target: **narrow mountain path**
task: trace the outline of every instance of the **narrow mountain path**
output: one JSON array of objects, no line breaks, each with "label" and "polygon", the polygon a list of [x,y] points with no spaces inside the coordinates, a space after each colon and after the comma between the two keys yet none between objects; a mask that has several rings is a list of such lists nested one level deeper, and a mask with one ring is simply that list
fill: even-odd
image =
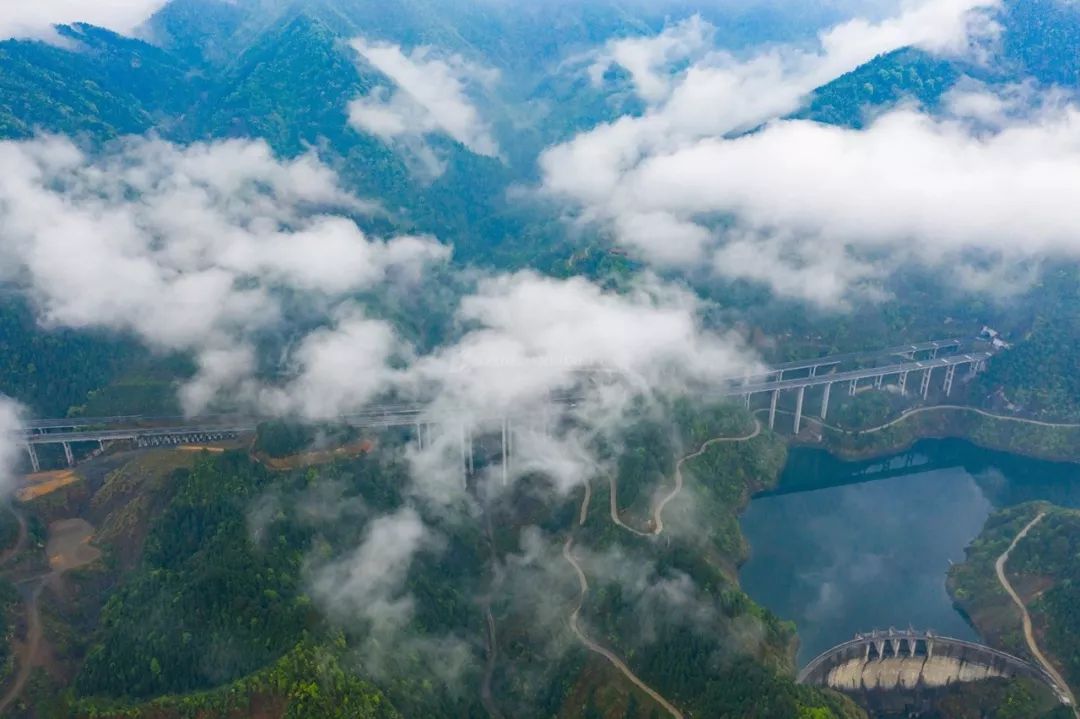
[{"label": "narrow mountain path", "polygon": [[878,432],[900,423],[913,416],[925,412],[946,410],[947,411],[964,411],[999,420],[1052,428],[1080,428],[1080,423],[1057,423],[997,414],[977,408],[960,405],[937,405],[935,406],[917,408],[906,412],[896,419],[876,427],[858,431],[862,433],[871,433]]},{"label": "narrow mountain path", "polygon": [[[564,543],[563,552],[564,558],[574,570],[579,582],[579,595],[577,603],[570,616],[570,627],[580,643],[590,651],[603,657],[632,683],[647,694],[676,719],[683,719],[683,713],[670,702],[643,681],[614,653],[588,638],[580,626],[579,618],[589,589],[588,579],[573,553],[575,535],[573,531]],[[643,531],[625,524],[618,515],[618,479],[613,473],[609,478],[609,509],[612,521],[624,529],[639,536],[658,536],[664,531],[663,514],[668,504],[676,498],[685,486],[682,470],[685,463],[701,456],[713,446],[722,443],[750,441],[762,433],[762,424],[755,417],[753,430],[744,436],[714,438],[704,442],[698,450],[682,457],[676,464],[674,475],[674,487],[652,509],[652,531]],[[586,523],[591,498],[591,487],[587,482],[578,520],[578,528]]]},{"label": "narrow mountain path", "polygon": [[[916,415],[928,412],[943,411],[958,411],[969,412],[993,419],[1050,428],[1071,429],[1080,428],[1080,423],[1056,423],[992,413],[978,408],[960,405],[937,405],[917,408],[904,411],[900,416],[881,425],[864,429],[847,429],[829,424],[816,417],[804,415],[803,421],[843,434],[870,434],[879,432],[901,423]],[[795,415],[792,411],[777,409],[777,414],[791,416]],[[769,412],[768,407],[754,410],[755,415]]]},{"label": "narrow mountain path", "polygon": [[491,611],[489,602],[485,602],[484,610],[486,622],[487,644],[488,653],[481,685],[481,702],[491,719],[503,719],[503,715],[495,703],[491,688],[492,679],[497,658],[497,647],[496,642],[497,638],[495,621]]},{"label": "narrow mountain path", "polygon": [[25,643],[17,654],[16,658],[18,669],[13,683],[9,689],[0,701],[0,717],[18,699],[30,677],[39,651],[43,633],[39,604],[39,600],[45,581],[45,577],[36,577],[36,583],[26,594],[24,600],[27,616],[27,634]]},{"label": "narrow mountain path", "polygon": [[623,522],[619,515],[618,504],[618,478],[613,472],[609,478],[610,517],[615,524],[628,531],[639,536],[659,536],[664,530],[663,513],[667,505],[679,495],[683,488],[684,484],[682,469],[685,463],[701,456],[713,446],[718,444],[748,441],[753,439],[760,435],[763,430],[761,423],[755,417],[753,430],[745,436],[731,437],[719,437],[708,440],[696,451],[681,458],[677,462],[674,474],[674,488],[654,506],[652,514],[652,531],[643,531],[630,526]]},{"label": "narrow mountain path", "polygon": [[[647,694],[670,714],[675,719],[684,719],[681,711],[643,681],[615,654],[601,645],[589,639],[580,627],[579,618],[589,587],[588,579],[573,554],[575,535],[572,531],[564,543],[563,556],[574,570],[579,582],[579,595],[577,603],[570,616],[569,622],[571,629],[579,641],[586,649],[603,657],[632,683]],[[578,527],[583,526],[586,520],[592,491],[587,483],[579,515]]]},{"label": "narrow mountain path", "polygon": [[[41,596],[47,584],[52,580],[60,578],[67,572],[98,561],[102,555],[99,549],[91,547],[92,551],[86,551],[94,528],[81,519],[56,521],[49,525],[50,537],[46,549],[50,567],[48,571],[21,579],[15,583],[22,597],[25,608],[27,628],[25,642],[20,645],[16,654],[17,672],[11,686],[0,700],[0,717],[19,698],[35,667],[40,663],[44,631],[40,609]],[[84,535],[78,533],[80,529],[79,523],[89,528],[89,532]],[[20,515],[21,522],[26,520]]]},{"label": "narrow mountain path", "polygon": [[[491,598],[490,593],[483,598],[483,609],[485,617],[485,637],[487,652],[484,671],[481,682],[480,691],[481,702],[490,719],[505,719],[494,699],[492,688],[492,681],[498,657],[497,652],[497,626],[491,608]],[[485,532],[491,556],[490,561],[493,568],[497,565],[497,560],[494,535],[489,508],[484,509]]]},{"label": "narrow mountain path", "polygon": [[[943,411],[958,411],[974,413],[992,419],[1051,428],[1072,429],[1080,428],[1080,423],[1057,423],[999,414],[973,407],[961,405],[936,405],[916,408],[905,411],[898,417],[881,425],[861,430],[841,428],[824,422],[818,418],[804,415],[804,421],[811,422],[828,429],[846,434],[865,434],[879,432],[901,423],[916,415],[928,412]],[[792,415],[791,411],[777,410],[778,414]],[[768,409],[758,409],[754,413],[768,412]]]},{"label": "narrow mountain path", "polygon": [[[0,715],[20,696],[31,672],[33,660],[36,655],[42,635],[42,631],[37,600],[43,585],[43,581],[23,600],[27,618],[27,635],[25,644],[19,649],[15,647],[15,640],[12,638],[13,650],[18,668],[11,686],[0,700]],[[17,557],[25,548],[28,538],[28,528],[26,519],[24,514],[12,506],[11,510],[15,515],[19,525],[18,536],[15,544],[0,556],[0,566],[5,566]]]},{"label": "narrow mountain path", "polygon": [[1064,679],[1051,662],[1047,659],[1038,646],[1034,633],[1030,615],[1025,605],[1008,580],[1005,571],[1006,564],[1012,552],[1021,540],[1025,538],[1031,530],[1045,518],[1047,512],[1041,512],[1019,532],[1006,551],[1001,554],[996,561],[995,566],[998,581],[1020,611],[1025,639],[1031,653],[1067,696],[1074,715],[1080,718],[1080,711],[1077,707],[1074,695]]}]

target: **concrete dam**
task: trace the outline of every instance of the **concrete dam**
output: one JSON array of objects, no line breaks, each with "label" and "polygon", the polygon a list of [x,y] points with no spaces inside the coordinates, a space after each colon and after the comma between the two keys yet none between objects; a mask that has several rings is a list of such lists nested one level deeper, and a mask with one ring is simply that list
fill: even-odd
[{"label": "concrete dam", "polygon": [[1028,677],[1046,684],[1063,700],[1066,696],[1049,675],[1039,667],[1011,655],[980,644],[938,636],[930,632],[890,630],[886,632],[877,631],[867,634],[859,634],[852,640],[831,649],[815,658],[799,673],[798,682],[805,684],[830,688],[852,695],[879,693],[907,694],[942,688],[958,682],[970,682],[993,678]]}]

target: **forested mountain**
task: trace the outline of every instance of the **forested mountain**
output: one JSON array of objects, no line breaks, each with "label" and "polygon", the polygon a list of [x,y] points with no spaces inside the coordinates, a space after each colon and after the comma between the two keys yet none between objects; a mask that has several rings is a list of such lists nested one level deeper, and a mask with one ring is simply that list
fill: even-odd
[{"label": "forested mountain", "polygon": [[[208,414],[259,413],[259,433],[193,450],[79,444],[80,468],[67,472],[60,444],[34,456],[56,471],[20,488],[17,516],[0,520],[0,629],[11,637],[44,625],[40,664],[19,678],[17,661],[0,649],[0,680],[19,686],[10,708],[16,717],[380,717],[738,717],[742,719],[855,719],[866,715],[845,696],[795,683],[796,627],[753,602],[737,579],[749,551],[736,518],[754,493],[773,487],[787,458],[785,443],[750,407],[714,404],[704,388],[777,362],[999,328],[1014,346],[958,391],[970,403],[1048,420],[1080,417],[1080,272],[1057,218],[1030,224],[1050,236],[1039,253],[1014,255],[1003,245],[889,252],[935,223],[932,214],[860,246],[883,218],[863,209],[824,226],[804,207],[838,186],[830,163],[861,156],[855,144],[892,110],[911,112],[936,140],[962,128],[969,159],[987,148],[1004,120],[1060,110],[1080,88],[1080,4],[1051,0],[971,3],[995,29],[961,51],[930,40],[901,45],[821,79],[813,68],[849,36],[893,15],[890,3],[571,0],[516,3],[505,0],[173,0],[124,34],[77,22],[0,41],[0,151],[15,169],[0,190],[0,391],[35,417]],[[887,421],[906,399],[882,390],[840,402],[831,421],[859,430]],[[449,431],[420,412],[396,428],[345,428],[341,420],[377,400],[394,411],[432,397],[433,416],[456,419]],[[835,143],[814,194],[784,183],[822,139]],[[944,698],[968,709],[1002,698],[1045,709],[1022,685],[1006,684]],[[783,152],[710,175],[776,132],[793,133]],[[55,525],[76,517],[90,523],[94,538],[57,550]],[[751,176],[759,170],[794,207],[754,205]],[[979,118],[958,109],[957,97],[972,92],[997,101]],[[1065,582],[1039,606],[1070,622]],[[1052,523],[1055,556],[1068,554],[1065,514]],[[62,562],[91,546],[103,554],[67,570]],[[733,97],[756,109],[727,125]],[[917,214],[878,203],[877,215]],[[865,199],[825,207],[838,216]],[[710,204],[726,188],[735,202]]]},{"label": "forested mountain", "polygon": [[[515,715],[652,717],[653,702],[572,640],[559,617],[571,610],[575,588],[553,541],[579,521],[579,496],[546,504],[545,478],[536,474],[490,508],[488,519],[464,523],[424,512],[437,541],[426,542],[407,572],[404,589],[412,617],[403,625],[394,617],[401,599],[355,576],[357,597],[335,596],[328,614],[319,578],[347,570],[349,547],[362,546],[391,519],[408,523],[414,511],[403,491],[407,467],[394,457],[395,436],[387,434],[380,452],[306,469],[270,471],[243,452],[170,458],[167,452],[119,460],[106,476],[30,505],[47,518],[81,507],[102,526],[100,542],[109,560],[64,579],[70,595],[48,609],[51,623],[95,621],[92,632],[65,634],[65,661],[78,667],[73,687],[52,693],[47,683],[31,690],[27,704],[41,715],[83,717],[232,716],[265,709],[273,717],[437,717],[485,716],[483,682],[506,712]],[[674,538],[663,546],[643,547],[609,524],[606,502],[590,503],[579,537],[596,569],[625,551],[639,557],[644,570],[678,586],[692,577],[702,594],[684,598],[697,614],[642,617],[642,587],[628,591],[614,576],[600,582],[584,610],[590,630],[633,660],[642,677],[697,715],[763,717],[858,717],[861,713],[839,696],[793,685],[788,675],[793,628],[752,603],[730,578],[730,565],[744,553],[733,514],[750,492],[773,481],[785,455],[778,439],[763,436],[746,445],[718,446],[686,470],[710,477],[708,493],[695,508],[683,506],[677,514],[705,512],[715,529],[707,536]],[[629,431],[635,448],[616,458],[628,521],[635,521],[655,475],[669,472],[679,448],[717,434],[737,435],[750,421],[741,411],[678,405],[668,417],[643,421]],[[547,592],[532,596],[524,590],[538,578],[547,583]],[[643,622],[658,622],[647,639],[632,631]],[[116,580],[118,584],[102,607],[96,593]],[[485,611],[498,631],[485,640]],[[544,544],[556,555],[532,556]],[[668,433],[668,421],[680,427],[678,436]],[[491,578],[491,563],[506,567]]]},{"label": "forested mountain", "polygon": [[938,58],[918,49],[906,48],[881,56],[815,91],[807,106],[793,116],[829,124],[860,128],[877,113],[903,102],[916,102],[923,106],[938,110],[943,94],[954,86],[965,71],[946,59]]},{"label": "forested mountain", "polygon": [[0,87],[0,130],[5,138],[23,138],[40,131],[84,135],[99,141],[134,133],[139,134],[169,123],[188,108],[199,93],[199,81],[186,75],[190,70],[187,63],[154,46],[87,25],[76,25],[60,29],[61,36],[73,43],[75,50],[38,42],[8,41],[0,43],[0,51],[5,70]]},{"label": "forested mountain", "polygon": [[1044,0],[1032,2],[1008,0],[996,18],[1002,32],[989,41],[1000,53],[992,64],[942,58],[918,49],[902,49],[880,57],[816,90],[806,108],[795,115],[824,123],[859,127],[883,110],[904,102],[913,102],[935,111],[940,111],[942,97],[962,80],[999,85],[1035,80],[1048,86],[1080,87],[1076,48],[1080,47],[1080,9],[1075,4]]},{"label": "forested mountain", "polygon": [[1007,509],[993,515],[969,550],[966,562],[953,568],[949,580],[950,592],[972,617],[981,630],[1020,656],[1030,655],[1021,624],[1001,609],[1009,607],[1010,599],[998,583],[993,566],[999,555],[1009,547],[1016,534],[1040,514],[1045,515],[1030,530],[1031,540],[1020,544],[1008,563],[1008,580],[1018,585],[1037,584],[1040,590],[1032,602],[1032,619],[1040,636],[1047,636],[1049,652],[1070,683],[1075,682],[1080,668],[1080,658],[1076,651],[1080,621],[1077,615],[1077,571],[1076,551],[1078,518],[1076,512],[1043,503],[1030,503]]},{"label": "forested mountain", "polygon": [[[153,17],[138,41],[83,24],[60,29],[66,45],[16,39],[0,43],[0,136],[17,140],[39,132],[63,133],[94,144],[148,132],[179,142],[237,137],[265,139],[279,154],[294,155],[316,148],[360,195],[377,199],[390,213],[390,223],[407,231],[431,232],[455,247],[459,259],[511,266],[535,263],[551,271],[566,272],[566,263],[607,271],[612,264],[600,243],[585,241],[593,257],[585,263],[569,243],[556,211],[534,203],[508,200],[507,191],[536,177],[536,156],[546,145],[626,112],[640,113],[630,92],[617,102],[596,90],[583,72],[561,73],[559,64],[612,37],[638,35],[660,29],[666,18],[689,14],[689,6],[651,9],[645,5],[604,3],[538,5],[524,10],[499,2],[399,3],[233,3],[216,0],[175,0]],[[356,34],[395,40],[407,47],[426,43],[499,69],[502,77],[483,102],[499,118],[493,126],[508,148],[504,158],[481,158],[449,139],[433,139],[446,159],[446,171],[433,181],[416,177],[405,158],[377,137],[357,131],[347,123],[347,103],[386,81],[378,71],[359,61],[346,42]],[[818,90],[802,114],[820,121],[857,126],[880,109],[911,98],[933,107],[962,74],[978,70],[904,49],[876,60]],[[1004,45],[1017,65],[1046,81],[1065,81],[1078,21],[1074,7],[1051,2],[1006,4]],[[807,9],[804,16],[767,4],[740,11],[708,6],[694,8],[716,22],[720,38],[733,45],[796,36],[830,19],[831,9]],[[1062,60],[1044,64],[1062,72],[1056,76],[1040,71],[1030,58],[1045,58],[1039,47],[1053,48]],[[79,395],[64,400],[70,405],[83,404]]]}]

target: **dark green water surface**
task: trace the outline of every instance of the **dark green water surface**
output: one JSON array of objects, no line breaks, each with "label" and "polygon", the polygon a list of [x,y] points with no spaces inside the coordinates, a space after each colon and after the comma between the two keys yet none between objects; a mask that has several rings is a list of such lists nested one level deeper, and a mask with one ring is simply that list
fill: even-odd
[{"label": "dark green water surface", "polygon": [[962,561],[965,547],[976,537],[989,513],[997,508],[1037,499],[1080,508],[1080,465],[1045,462],[986,450],[958,440],[926,440],[904,453],[875,461],[844,462],[819,449],[793,449],[777,490],[754,498],[741,523],[753,551],[741,574],[742,584],[751,597],[785,619],[796,622],[801,642],[798,660],[801,666],[823,651],[850,638],[858,631],[912,626],[959,638],[977,639],[977,635],[953,607],[944,586],[949,563]]}]

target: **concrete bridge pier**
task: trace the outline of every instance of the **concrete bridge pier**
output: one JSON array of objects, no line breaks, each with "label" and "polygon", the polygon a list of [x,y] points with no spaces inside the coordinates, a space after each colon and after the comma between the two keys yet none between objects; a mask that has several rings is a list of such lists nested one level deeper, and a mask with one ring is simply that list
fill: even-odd
[{"label": "concrete bridge pier", "polygon": [[773,390],[771,397],[770,411],[769,416],[769,429],[772,430],[775,428],[775,421],[779,394],[779,390]]},{"label": "concrete bridge pier", "polygon": [[66,461],[68,466],[71,467],[75,466],[75,462],[73,454],[70,443],[64,442],[62,445],[64,450]]},{"label": "concrete bridge pier", "polygon": [[883,375],[880,375],[874,378],[874,389],[880,389],[882,385],[883,381]]},{"label": "concrete bridge pier", "polygon": [[465,445],[466,455],[465,461],[467,474],[471,476],[475,473],[474,450],[474,445],[472,427],[470,426],[465,426],[464,431],[466,435]]},{"label": "concrete bridge pier", "polygon": [[944,390],[946,397],[950,396],[956,370],[956,365],[950,365],[947,369],[944,384]]},{"label": "concrete bridge pier", "polygon": [[424,432],[424,428],[422,423],[418,422],[415,424],[416,436],[416,442],[418,451],[422,451],[425,449]]},{"label": "concrete bridge pier", "polygon": [[794,422],[794,434],[798,435],[800,431],[806,386],[800,386],[797,395],[796,408]]},{"label": "concrete bridge pier", "polygon": [[849,396],[855,396],[857,391],[858,379],[851,379],[849,387]]},{"label": "concrete bridge pier", "polygon": [[514,456],[515,432],[515,424],[509,419],[507,420],[508,434],[507,432],[508,449],[509,455],[512,463]]},{"label": "concrete bridge pier", "polygon": [[831,383],[824,385],[824,392],[823,396],[820,416],[823,421],[827,419],[827,414],[831,391]]},{"label": "concrete bridge pier", "polygon": [[37,473],[41,471],[39,459],[35,448],[33,444],[28,443],[26,446],[30,459],[33,472]]},{"label": "concrete bridge pier", "polygon": [[928,397],[932,376],[933,368],[927,368],[924,372],[922,378],[920,392],[924,400],[928,399]]},{"label": "concrete bridge pier", "polygon": [[553,437],[558,427],[558,421],[553,415],[553,410],[549,407],[545,406],[543,410],[543,415],[541,432],[544,437]]},{"label": "concrete bridge pier", "polygon": [[508,486],[509,480],[510,466],[512,449],[511,438],[512,429],[508,418],[504,417],[502,421],[502,478],[503,486]]},{"label": "concrete bridge pier", "polygon": [[458,427],[459,431],[459,446],[461,459],[462,481],[462,488],[466,488],[468,479],[470,475],[469,460],[470,450],[468,446],[469,440],[465,423],[461,423]]},{"label": "concrete bridge pier", "polygon": [[905,371],[900,374],[898,384],[900,390],[901,396],[906,396],[906,387],[908,375],[908,372]]},{"label": "concrete bridge pier", "polygon": [[744,401],[745,407],[748,411],[749,410],[751,405],[751,394],[745,394],[744,397]]}]

